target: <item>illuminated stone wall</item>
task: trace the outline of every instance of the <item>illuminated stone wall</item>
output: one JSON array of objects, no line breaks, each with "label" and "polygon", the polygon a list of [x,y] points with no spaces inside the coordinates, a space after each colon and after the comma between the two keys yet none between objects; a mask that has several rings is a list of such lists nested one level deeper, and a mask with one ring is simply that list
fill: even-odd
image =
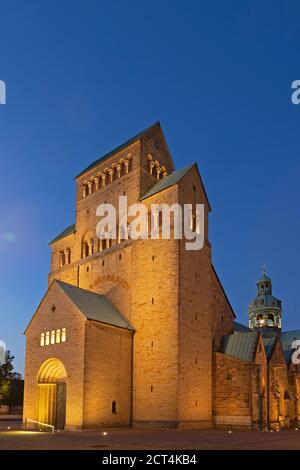
[{"label": "illuminated stone wall", "polygon": [[[84,428],[102,426],[128,426],[131,424],[132,402],[132,338],[133,332],[123,329],[97,323],[98,322],[87,322],[86,326],[85,349],[84,376],[83,425]],[[112,405],[114,400],[116,404],[116,413],[113,413]]]},{"label": "illuminated stone wall", "polygon": [[[38,386],[37,388],[39,370],[46,360],[53,358],[60,360],[63,364],[67,373],[67,394],[66,427],[71,429],[81,427],[83,416],[83,406],[84,349],[85,335],[85,320],[83,316],[65,294],[58,284],[53,283],[45,298],[42,301],[26,332],[26,359],[24,379],[25,379],[24,400],[24,407],[23,414],[24,418],[38,419]],[[58,344],[52,344],[42,347],[40,345],[40,336],[42,332],[55,330],[58,328],[66,328],[67,334],[67,342]],[[51,310],[54,304],[56,311]]]},{"label": "illuminated stone wall", "polygon": [[[219,344],[222,336],[231,332],[233,325],[232,311],[211,265],[211,248],[208,235],[208,218],[209,206],[204,189],[195,166],[188,172],[179,183],[143,201],[148,206],[152,203],[205,203],[205,247],[200,251],[186,251],[183,241],[169,240],[125,241],[119,244],[114,241],[111,248],[99,252],[95,233],[97,221],[96,208],[101,203],[107,202],[117,206],[119,195],[127,195],[129,204],[138,202],[142,194],[153,185],[162,174],[170,174],[174,168],[160,129],[156,126],[138,140],[81,175],[76,179],[76,232],[52,244],[52,255],[49,285],[55,278],[91,291],[103,294],[129,319],[136,330],[133,339],[133,358],[131,334],[126,331],[94,324],[85,324],[81,318],[72,314],[74,308],[57,292],[55,297],[50,292],[28,331],[27,342],[25,401],[26,415],[36,415],[35,387],[38,368],[50,352],[61,359],[70,375],[70,382],[78,387],[77,395],[69,395],[77,406],[73,409],[69,403],[67,411],[67,426],[126,425],[133,421],[133,426],[158,426],[204,427],[212,425],[212,348]],[[42,348],[37,347],[38,334],[56,322],[56,313],[49,311],[50,303],[55,303],[68,327],[68,344]],[[70,263],[60,267],[60,252],[68,249],[72,249]],[[83,257],[81,242],[93,239],[89,256]],[[119,412],[115,415],[111,413],[111,403],[115,396]],[[76,343],[72,339],[72,332],[75,327],[77,335]],[[105,187],[99,184],[105,178]],[[123,160],[129,161],[125,169]],[[152,164],[153,172],[148,171]]]}]

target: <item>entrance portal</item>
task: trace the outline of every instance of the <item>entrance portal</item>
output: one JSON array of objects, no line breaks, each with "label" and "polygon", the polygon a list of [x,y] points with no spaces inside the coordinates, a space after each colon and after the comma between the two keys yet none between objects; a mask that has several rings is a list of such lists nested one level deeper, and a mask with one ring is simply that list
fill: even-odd
[{"label": "entrance portal", "polygon": [[66,413],[66,384],[67,374],[64,366],[61,361],[55,358],[52,358],[44,362],[40,369],[38,376],[38,420],[39,422],[52,425],[59,429],[63,429],[65,425]]}]

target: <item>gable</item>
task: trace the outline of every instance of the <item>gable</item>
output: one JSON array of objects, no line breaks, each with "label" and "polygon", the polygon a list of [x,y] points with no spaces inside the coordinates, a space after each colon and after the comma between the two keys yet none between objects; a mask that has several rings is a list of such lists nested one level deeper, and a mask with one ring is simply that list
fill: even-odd
[{"label": "gable", "polygon": [[193,165],[189,165],[189,166],[179,170],[174,171],[173,173],[155,183],[143,196],[142,194],[141,200],[143,200],[156,194],[174,185],[178,184],[178,183],[185,174],[191,169]]},{"label": "gable", "polygon": [[87,320],[91,320],[130,330],[134,330],[130,323],[113,304],[109,301],[105,295],[98,294],[61,281],[55,281],[65,293],[77,307]]},{"label": "gable", "polygon": [[[76,321],[84,323],[85,319],[76,306],[64,293],[56,281],[53,281],[43,297],[32,317],[24,333],[26,335],[36,328],[43,330],[49,330],[53,328],[64,327],[63,323],[67,320],[70,321]],[[56,307],[54,311],[52,311],[52,306]]]},{"label": "gable", "polygon": [[[133,331],[133,328],[129,322],[105,296],[68,284],[62,281],[54,280],[50,286],[25,330],[25,335],[33,325],[38,321],[42,327],[47,324],[47,329],[52,328],[51,321],[55,317],[55,324],[53,324],[53,328],[56,326],[58,321],[62,321],[65,316],[78,316],[84,322],[87,320],[95,321],[117,327],[127,329]],[[55,307],[55,313],[51,309],[53,304]]]},{"label": "gable", "polygon": [[120,145],[115,148],[96,160],[88,166],[75,177],[76,179],[104,162],[111,157],[125,149],[136,142],[145,138],[149,134],[153,132],[158,131],[165,150],[168,153],[171,165],[173,166],[172,158],[169,152],[167,144],[159,121],[140,132],[136,135],[127,140]]},{"label": "gable", "polygon": [[270,354],[269,362],[273,367],[276,366],[286,366],[286,362],[284,352],[282,348],[281,342],[279,338],[280,337],[276,337],[272,352]]},{"label": "gable", "polygon": [[247,333],[234,333],[233,335],[225,336],[223,339],[220,351],[221,352],[229,356],[238,358],[244,360],[254,362],[259,338],[258,332],[253,332]]}]

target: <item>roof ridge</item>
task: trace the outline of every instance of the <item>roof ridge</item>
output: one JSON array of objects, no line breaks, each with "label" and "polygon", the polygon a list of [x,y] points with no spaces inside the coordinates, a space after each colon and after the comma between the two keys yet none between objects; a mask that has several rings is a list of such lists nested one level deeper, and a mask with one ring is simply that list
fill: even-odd
[{"label": "roof ridge", "polygon": [[116,153],[120,151],[133,143],[140,138],[151,129],[156,126],[158,125],[161,127],[160,121],[159,120],[154,123],[137,134],[116,147],[99,158],[89,165],[76,176],[75,179],[81,176],[88,171],[96,166],[100,163],[104,161],[115,153]]},{"label": "roof ridge", "polygon": [[[85,317],[87,320],[96,321],[102,323],[107,324],[126,329],[135,330],[129,321],[111,301],[105,294],[98,293],[66,282],[58,279],[56,279],[52,282],[55,282],[62,288],[64,292]],[[89,305],[86,301],[86,298],[82,299],[82,293],[87,297],[94,298],[94,301],[90,301]],[[71,296],[70,287],[73,291],[77,291],[77,295]]]},{"label": "roof ridge", "polygon": [[53,239],[49,242],[49,246],[50,245],[55,242],[61,239],[66,237],[67,236],[73,234],[71,233],[75,233],[76,224],[74,223],[68,226]]},{"label": "roof ridge", "polygon": [[[164,178],[156,182],[155,183],[152,187],[143,194],[140,199],[141,200],[145,199],[166,189],[178,183],[181,179],[192,167],[196,165],[196,162],[193,163],[180,169],[176,170],[172,173],[168,175]],[[180,176],[179,178],[177,177]]]}]

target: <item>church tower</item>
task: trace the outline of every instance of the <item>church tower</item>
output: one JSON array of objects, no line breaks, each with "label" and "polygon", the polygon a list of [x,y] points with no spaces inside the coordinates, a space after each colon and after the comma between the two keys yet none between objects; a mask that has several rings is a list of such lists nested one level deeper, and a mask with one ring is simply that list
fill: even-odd
[{"label": "church tower", "polygon": [[249,327],[252,329],[260,329],[265,331],[269,330],[281,331],[281,324],[282,308],[281,301],[272,295],[272,280],[266,274],[266,272],[264,268],[261,278],[257,281],[257,295],[250,304],[248,310]]}]

